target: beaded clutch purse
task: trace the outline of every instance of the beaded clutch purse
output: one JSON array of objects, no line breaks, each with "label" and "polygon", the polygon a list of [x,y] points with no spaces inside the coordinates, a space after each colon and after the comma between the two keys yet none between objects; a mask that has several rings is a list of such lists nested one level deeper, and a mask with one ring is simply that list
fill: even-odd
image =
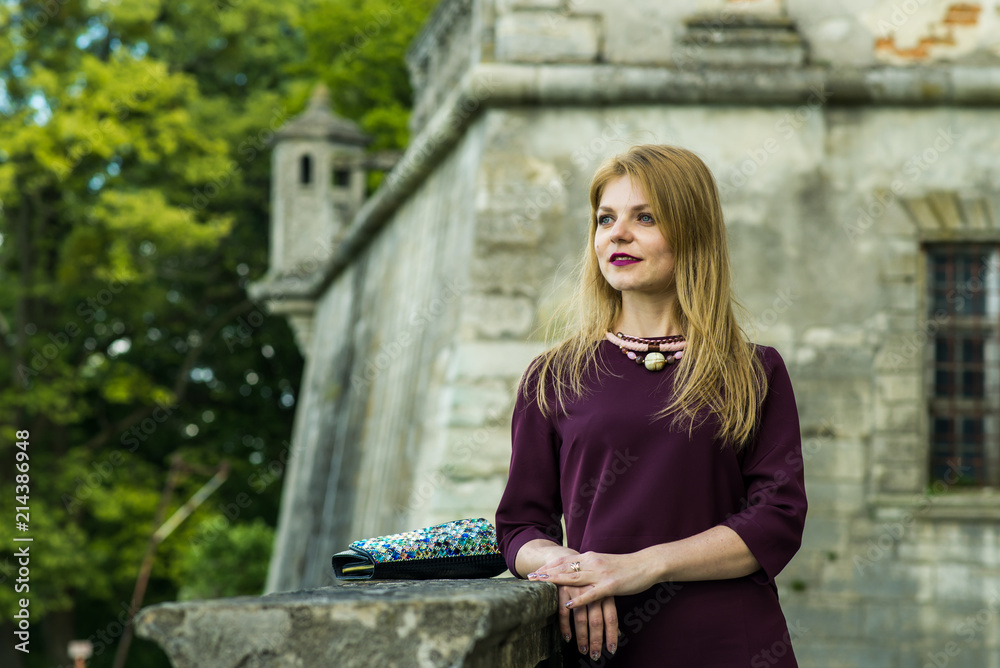
[{"label": "beaded clutch purse", "polygon": [[484,518],[458,520],[403,533],[360,540],[351,543],[348,550],[333,555],[332,562],[335,575],[338,579],[433,579],[486,578],[498,575],[508,568],[498,549],[495,530],[492,524]]}]

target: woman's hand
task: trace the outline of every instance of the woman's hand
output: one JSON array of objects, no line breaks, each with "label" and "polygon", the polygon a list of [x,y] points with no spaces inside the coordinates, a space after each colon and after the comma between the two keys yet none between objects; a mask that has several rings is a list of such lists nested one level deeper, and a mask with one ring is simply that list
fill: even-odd
[{"label": "woman's hand", "polygon": [[[580,653],[600,657],[602,644],[606,636],[609,651],[613,654],[617,649],[618,635],[617,614],[613,598],[572,612],[565,605],[568,601],[582,593],[582,588],[558,586],[560,632],[565,642],[572,641],[572,629],[575,624]],[[516,567],[519,573],[531,572],[536,567],[541,568],[567,559],[571,562],[580,557],[580,552],[547,540],[537,539],[525,544],[518,552],[516,558]],[[542,581],[546,578],[528,578]]]},{"label": "woman's hand", "polygon": [[524,544],[517,553],[515,559],[515,566],[517,574],[525,574],[533,572],[537,568],[553,563],[560,557],[572,557],[580,555],[578,551],[546,539],[535,539]]},{"label": "woman's hand", "polygon": [[600,659],[603,644],[612,655],[617,651],[619,632],[617,611],[614,599],[610,597],[587,605],[578,606],[571,610],[565,605],[571,600],[579,597],[587,587],[559,586],[559,619],[560,633],[567,642],[571,640],[571,628],[575,627],[578,651],[582,654],[589,655],[594,660]]},{"label": "woman's hand", "polygon": [[[558,586],[560,601],[560,629],[564,637],[570,632],[570,609],[580,642],[589,646],[591,655],[599,654],[603,636],[607,638],[609,651],[617,644],[619,634],[614,597],[640,593],[660,582],[728,579],[746,576],[760,570],[761,566],[739,535],[729,527],[720,525],[685,539],[656,545],[628,554],[608,554],[593,552],[579,554],[546,541],[538,541],[538,548],[525,563],[542,564],[526,575],[529,580],[551,582]],[[520,571],[521,557],[519,552],[518,563]]]},{"label": "woman's hand", "polygon": [[575,626],[580,652],[596,659],[600,656],[602,643],[612,655],[616,652],[619,636],[618,620],[614,596],[642,592],[654,585],[656,580],[648,577],[649,569],[644,568],[642,559],[637,555],[613,555],[589,552],[582,554],[558,556],[528,575],[528,580],[547,581],[558,585],[560,605],[560,631],[565,639],[569,636],[571,625]]},{"label": "woman's hand", "polygon": [[652,564],[647,564],[644,552],[620,555],[588,552],[578,555],[565,555],[552,560],[528,575],[528,579],[551,582],[558,585],[572,587],[575,593],[563,603],[566,608],[574,609],[616,596],[639,593],[648,589],[660,581]]}]

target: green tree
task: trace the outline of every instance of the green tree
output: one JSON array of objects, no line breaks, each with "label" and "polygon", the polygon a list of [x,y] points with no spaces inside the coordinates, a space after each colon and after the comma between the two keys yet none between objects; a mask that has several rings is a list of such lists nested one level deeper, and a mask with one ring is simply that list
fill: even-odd
[{"label": "green tree", "polygon": [[[245,563],[266,564],[302,363],[286,323],[246,299],[245,286],[266,272],[269,207],[270,136],[302,108],[317,80],[329,84],[337,112],[357,121],[376,138],[372,149],[404,146],[410,94],[402,55],[433,2],[277,0],[121,0],[106,4],[86,0],[0,1],[0,286],[0,506],[5,512],[0,531],[0,635],[13,638],[10,621],[22,596],[13,587],[17,572],[12,549],[16,432],[28,431],[30,568],[31,654],[0,653],[4,667],[66,665],[65,644],[72,638],[92,638],[98,651],[90,666],[109,666],[173,457],[179,454],[187,464],[166,511],[173,512],[227,459],[233,469],[224,487],[161,545],[144,604],[190,595],[252,593],[262,585],[263,571],[232,568],[233,553]],[[129,665],[166,666],[166,660],[151,643],[135,642]]]},{"label": "green tree", "polygon": [[372,149],[397,149],[405,146],[409,137],[407,125],[412,95],[404,59],[406,52],[437,0],[342,0],[318,4],[310,10],[304,23],[309,53],[309,65],[328,86],[331,92],[331,99],[336,112],[359,123],[362,129],[374,137]]},{"label": "green tree", "polygon": [[[184,553],[176,563],[175,579],[182,583],[178,595],[181,600],[203,599],[243,595],[259,590],[261,582],[267,578],[268,562],[274,536],[274,529],[258,517],[251,522],[231,526],[217,534],[210,523],[201,530],[192,549]],[[217,573],[204,568],[207,563],[216,564],[219,571],[230,572],[236,576],[228,578],[218,578]]]},{"label": "green tree", "polygon": [[[194,466],[213,467],[228,458],[234,470],[214,499],[161,546],[146,603],[177,596],[174,563],[195,544],[199,526],[242,498],[251,499],[226,521],[275,520],[280,485],[254,486],[250,480],[286,448],[302,363],[284,320],[265,316],[245,295],[245,285],[267,270],[269,137],[296,109],[313,82],[288,73],[306,57],[299,17],[305,2],[245,0],[232,4],[125,0],[107,5],[70,0],[59,2],[7,2],[0,5],[0,69],[5,120],[0,129],[0,348],[0,376],[8,381],[0,391],[0,461],[14,461],[16,430],[29,431],[31,570],[30,588],[31,654],[3,656],[3,665],[63,665],[68,639],[93,637],[99,651],[92,666],[110,665],[121,627],[117,620],[130,598],[172,454],[179,453]],[[4,522],[0,577],[14,580],[10,516]],[[196,471],[179,480],[172,511],[208,478]],[[20,595],[7,584],[0,589],[5,638]],[[167,665],[155,648],[137,643],[132,653],[137,665]],[[9,510],[17,482],[6,464],[0,494]]]}]

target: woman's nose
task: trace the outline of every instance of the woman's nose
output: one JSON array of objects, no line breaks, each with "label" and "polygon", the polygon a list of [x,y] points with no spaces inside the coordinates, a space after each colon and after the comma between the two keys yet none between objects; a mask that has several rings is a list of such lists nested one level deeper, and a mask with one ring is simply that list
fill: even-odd
[{"label": "woman's nose", "polygon": [[625,217],[620,217],[614,223],[610,231],[610,238],[615,241],[629,240],[631,233],[631,229],[629,223]]}]

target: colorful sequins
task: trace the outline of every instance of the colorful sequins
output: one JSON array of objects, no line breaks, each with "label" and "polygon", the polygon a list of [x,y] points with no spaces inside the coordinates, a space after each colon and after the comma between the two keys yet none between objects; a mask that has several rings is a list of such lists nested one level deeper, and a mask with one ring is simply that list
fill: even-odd
[{"label": "colorful sequins", "polygon": [[381,563],[460,556],[499,554],[494,526],[484,518],[458,520],[412,531],[351,542],[350,548],[369,554],[376,563]]}]

